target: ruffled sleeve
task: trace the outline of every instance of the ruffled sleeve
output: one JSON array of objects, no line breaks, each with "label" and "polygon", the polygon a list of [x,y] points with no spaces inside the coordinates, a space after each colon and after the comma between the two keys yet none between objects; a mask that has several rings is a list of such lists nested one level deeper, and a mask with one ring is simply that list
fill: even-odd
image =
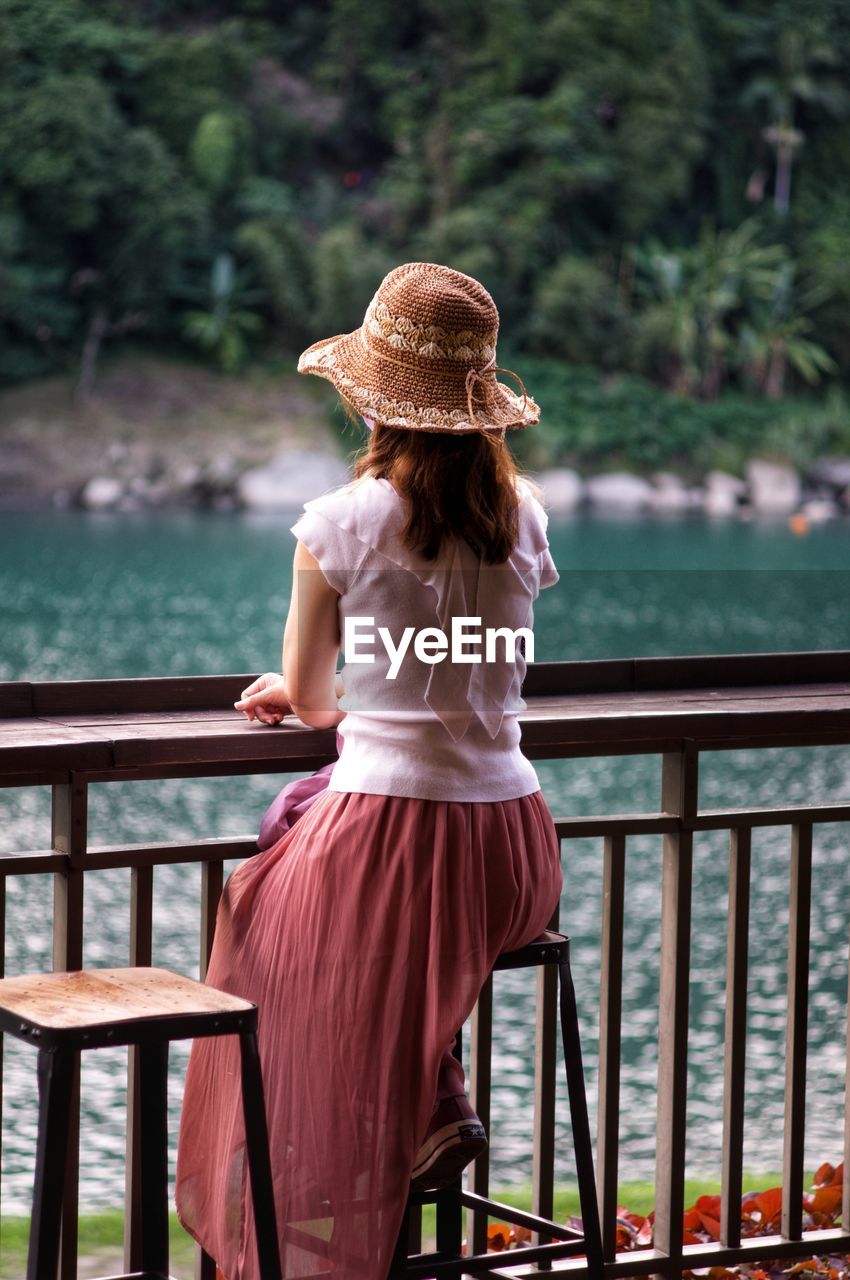
[{"label": "ruffled sleeve", "polygon": [[518,486],[521,500],[521,510],[524,514],[527,535],[534,549],[539,552],[536,558],[536,574],[538,591],[554,585],[559,581],[559,575],[550,551],[547,537],[548,515],[544,508],[525,481],[520,479]]},{"label": "ruffled sleeve", "polygon": [[323,575],[333,589],[342,595],[348,589],[369,553],[369,547],[358,541],[344,526],[338,518],[340,507],[345,504],[351,485],[346,486],[307,502],[302,515],[290,530],[315,558]]}]

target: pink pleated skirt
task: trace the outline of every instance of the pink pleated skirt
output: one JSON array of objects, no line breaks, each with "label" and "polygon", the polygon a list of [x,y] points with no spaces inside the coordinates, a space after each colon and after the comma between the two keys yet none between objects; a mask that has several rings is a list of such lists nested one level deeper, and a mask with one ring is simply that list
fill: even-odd
[{"label": "pink pleated skirt", "polygon": [[[472,1008],[498,953],[525,944],[545,928],[559,899],[562,877],[556,831],[541,792],[502,802],[455,802],[325,791],[284,836],[239,867],[228,880],[219,908],[208,983],[258,1003],[260,1056],[263,1070],[282,1268],[285,1279],[324,1275],[340,1280],[385,1280],[401,1222],[414,1160],[432,1112],[440,1060]],[[181,1222],[216,1261],[227,1280],[259,1280],[241,1112],[238,1040],[225,1037],[194,1042],[187,1073],[178,1152],[176,1203]]]}]

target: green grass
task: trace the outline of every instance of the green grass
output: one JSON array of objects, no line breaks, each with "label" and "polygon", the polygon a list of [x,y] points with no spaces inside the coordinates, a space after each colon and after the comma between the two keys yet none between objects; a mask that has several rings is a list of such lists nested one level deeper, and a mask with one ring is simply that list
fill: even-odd
[{"label": "green grass", "polygon": [[[91,1266],[80,1266],[80,1280],[120,1268],[123,1243],[123,1211],[117,1209],[81,1216],[79,1226],[79,1255],[81,1259],[91,1258]],[[29,1226],[29,1219],[24,1217],[3,1217],[0,1221],[0,1280],[20,1276],[25,1268]],[[193,1274],[194,1244],[172,1214],[170,1220],[171,1273],[177,1280],[190,1280]],[[652,1182],[632,1182],[620,1186],[620,1204],[635,1213],[645,1215],[653,1208],[655,1194]],[[576,1189],[566,1187],[555,1191],[555,1218],[561,1219],[581,1213]],[[493,1198],[509,1205],[529,1210],[531,1202],[530,1186],[493,1190]],[[691,1205],[700,1195],[720,1193],[719,1181],[707,1179],[687,1180],[685,1187],[685,1206]],[[744,1176],[743,1191],[762,1190],[779,1185],[780,1174],[750,1174]],[[423,1238],[426,1243],[434,1237],[434,1208],[428,1205],[423,1213]]]},{"label": "green grass", "polygon": [[[124,1213],[118,1208],[80,1216],[78,1254],[80,1260],[91,1258],[91,1266],[80,1265],[80,1280],[87,1276],[98,1276],[123,1270],[122,1254],[123,1248]],[[25,1272],[29,1230],[29,1217],[4,1217],[0,1221],[0,1277],[5,1280],[21,1276]],[[194,1242],[181,1227],[175,1215],[171,1213],[169,1224],[171,1271],[176,1280],[189,1280],[193,1276]]]}]

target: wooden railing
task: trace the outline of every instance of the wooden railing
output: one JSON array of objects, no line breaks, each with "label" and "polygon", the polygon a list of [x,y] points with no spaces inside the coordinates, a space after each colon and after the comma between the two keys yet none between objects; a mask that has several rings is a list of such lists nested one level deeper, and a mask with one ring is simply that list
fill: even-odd
[{"label": "wooden railing", "polygon": [[[608,1277],[657,1274],[673,1280],[683,1269],[850,1250],[850,1157],[845,1162],[843,1228],[803,1233],[802,1211],[812,834],[815,823],[850,821],[850,803],[701,809],[698,800],[700,754],[707,750],[850,743],[850,651],[535,664],[527,672],[523,748],[532,759],[640,754],[662,756],[661,792],[657,811],[564,818],[557,823],[561,841],[593,835],[603,840],[604,870],[598,1085],[597,1172]],[[155,866],[177,863],[202,864],[199,922],[201,972],[207,963],[226,860],[249,857],[257,850],[251,839],[88,847],[87,796],[91,783],[311,770],[334,758],[333,734],[288,723],[273,731],[237,719],[229,708],[251,675],[229,677],[0,685],[0,786],[52,786],[52,848],[13,854],[0,849],[0,933],[5,925],[5,883],[7,875],[54,874],[53,958],[57,970],[82,967],[84,891],[87,871],[116,867],[131,868],[130,964],[151,963]],[[787,827],[791,882],[788,957],[785,1119],[781,1232],[776,1236],[741,1240],[739,1215],[742,1181],[751,831],[759,825]],[[653,1249],[616,1255],[616,1228],[626,850],[629,837],[648,833],[663,836],[655,1222]],[[729,831],[729,887],[720,1242],[683,1246],[691,894],[694,833],[712,828]],[[554,1178],[556,994],[548,968],[538,978],[535,1072],[533,1208],[544,1215],[552,1211]],[[486,1125],[489,1121],[491,989],[488,983],[472,1019],[471,1088],[475,1105]],[[130,1057],[125,1259],[127,1271],[138,1267],[138,1116]],[[65,1187],[61,1280],[76,1276],[79,1140],[73,1141]],[[487,1190],[487,1159],[479,1159],[471,1174],[473,1190]],[[470,1221],[471,1244],[481,1247],[484,1223]],[[208,1260],[199,1259],[199,1275],[213,1276]],[[581,1260],[562,1267],[581,1271]],[[521,1252],[505,1259],[521,1265]]]}]

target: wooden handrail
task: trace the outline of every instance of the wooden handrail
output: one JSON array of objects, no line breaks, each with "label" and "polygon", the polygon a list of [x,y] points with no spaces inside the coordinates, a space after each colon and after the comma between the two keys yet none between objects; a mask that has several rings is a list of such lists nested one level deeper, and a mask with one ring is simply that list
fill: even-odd
[{"label": "wooden handrail", "polygon": [[[523,688],[524,696],[632,692],[656,690],[725,688],[850,681],[850,650],[695,655],[530,663]],[[185,677],[159,677],[98,680],[0,682],[0,719],[149,710],[205,710],[229,707],[245,686],[257,677],[253,674]]]}]

